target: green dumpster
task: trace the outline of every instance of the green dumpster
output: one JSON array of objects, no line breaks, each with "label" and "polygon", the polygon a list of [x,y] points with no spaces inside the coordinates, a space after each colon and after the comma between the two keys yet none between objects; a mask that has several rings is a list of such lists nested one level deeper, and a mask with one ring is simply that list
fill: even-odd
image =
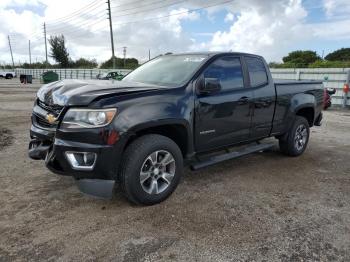
[{"label": "green dumpster", "polygon": [[48,71],[42,74],[42,80],[44,84],[46,84],[51,82],[58,81],[59,79],[59,78],[58,74],[52,71]]}]

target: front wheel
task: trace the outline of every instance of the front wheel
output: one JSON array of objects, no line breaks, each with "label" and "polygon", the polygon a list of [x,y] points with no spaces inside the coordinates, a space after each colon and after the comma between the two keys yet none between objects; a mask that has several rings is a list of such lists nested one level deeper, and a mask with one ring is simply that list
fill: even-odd
[{"label": "front wheel", "polygon": [[310,132],[308,120],[303,117],[299,116],[296,116],[295,120],[292,126],[286,135],[280,138],[279,141],[280,150],[285,154],[291,156],[298,156],[302,154],[305,150],[307,146],[309,139]]},{"label": "front wheel", "polygon": [[181,151],[175,142],[168,138],[160,135],[146,135],[137,139],[128,146],[125,152],[123,160],[123,164],[120,175],[122,189],[128,200],[137,204],[152,205],[163,201],[171,195],[179,183],[183,167],[183,160]]}]

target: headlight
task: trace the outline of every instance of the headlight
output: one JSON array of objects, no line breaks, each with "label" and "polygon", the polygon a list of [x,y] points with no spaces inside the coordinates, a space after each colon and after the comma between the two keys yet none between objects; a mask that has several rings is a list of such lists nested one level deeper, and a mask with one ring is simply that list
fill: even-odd
[{"label": "headlight", "polygon": [[108,125],[113,119],[116,114],[117,110],[115,108],[111,109],[73,109],[68,110],[63,119],[62,124],[62,128],[91,128],[102,127]]}]

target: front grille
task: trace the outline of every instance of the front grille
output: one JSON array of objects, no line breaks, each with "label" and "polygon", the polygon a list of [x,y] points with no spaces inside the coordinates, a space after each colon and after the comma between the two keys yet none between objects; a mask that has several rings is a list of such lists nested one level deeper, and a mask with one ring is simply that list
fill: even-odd
[{"label": "front grille", "polygon": [[51,124],[45,119],[40,118],[39,116],[35,115],[34,118],[34,122],[35,122],[37,126],[45,128],[50,128],[48,129],[56,128],[57,126],[57,124]]},{"label": "front grille", "polygon": [[58,118],[60,115],[63,109],[63,107],[58,105],[48,105],[38,99],[36,105],[37,106],[41,108],[38,114],[37,110],[34,110],[33,117],[33,124],[41,128],[48,129],[56,129],[57,125],[57,122],[53,123],[49,123],[46,119],[47,114],[51,114],[55,117]]},{"label": "front grille", "polygon": [[55,114],[53,115],[57,116],[62,112],[63,108],[62,106],[56,105],[48,105],[43,102],[39,100],[37,100],[37,102],[38,106],[50,113]]}]

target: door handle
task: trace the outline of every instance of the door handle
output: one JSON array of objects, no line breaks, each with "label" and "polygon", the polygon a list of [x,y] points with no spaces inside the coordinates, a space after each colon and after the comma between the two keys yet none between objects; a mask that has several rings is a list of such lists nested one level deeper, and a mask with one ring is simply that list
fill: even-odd
[{"label": "door handle", "polygon": [[248,103],[249,99],[249,97],[243,96],[245,97],[241,97],[238,101],[238,104],[241,105]]}]

